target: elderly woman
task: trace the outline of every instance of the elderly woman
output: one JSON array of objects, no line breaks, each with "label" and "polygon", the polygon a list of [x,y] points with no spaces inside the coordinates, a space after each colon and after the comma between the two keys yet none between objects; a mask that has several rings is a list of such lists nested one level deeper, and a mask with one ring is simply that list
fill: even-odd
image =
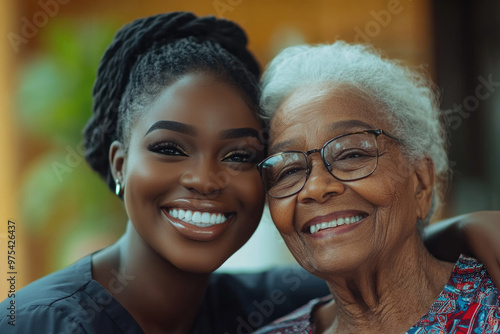
[{"label": "elderly woman", "polygon": [[489,275],[479,261],[462,255],[455,264],[441,261],[432,256],[424,246],[420,233],[439,204],[440,195],[448,170],[443,129],[440,124],[438,102],[427,79],[396,62],[383,59],[368,47],[337,42],[331,45],[291,47],[273,59],[263,78],[262,106],[271,123],[269,157],[258,165],[267,193],[272,218],[293,255],[304,268],[327,282],[332,296],[314,300],[290,315],[263,329],[258,333],[460,333],[464,332],[498,333],[500,329],[500,296]]}]

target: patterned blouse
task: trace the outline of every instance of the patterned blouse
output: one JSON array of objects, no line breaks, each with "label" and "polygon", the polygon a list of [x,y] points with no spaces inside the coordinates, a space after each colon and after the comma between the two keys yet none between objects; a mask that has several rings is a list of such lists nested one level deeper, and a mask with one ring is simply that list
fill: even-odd
[{"label": "patterned blouse", "polygon": [[[480,333],[487,334],[500,333],[500,300],[499,291],[495,286],[483,265],[475,259],[461,255],[458,260],[448,282],[436,300],[425,315],[412,327],[408,330],[407,334],[441,333],[458,334],[475,334]],[[332,297],[328,297],[314,299],[304,306],[290,314],[259,330],[255,334],[290,334],[294,333],[309,334],[315,333],[315,326],[313,320],[313,310],[319,306],[330,301]]]}]

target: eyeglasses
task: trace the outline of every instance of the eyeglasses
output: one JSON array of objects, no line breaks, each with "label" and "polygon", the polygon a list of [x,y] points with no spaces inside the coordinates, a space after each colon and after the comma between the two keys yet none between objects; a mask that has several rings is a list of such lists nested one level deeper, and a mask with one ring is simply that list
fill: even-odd
[{"label": "eyeglasses", "polygon": [[377,138],[383,134],[399,142],[401,141],[392,135],[380,129],[374,129],[340,135],[326,142],[321,149],[314,149],[306,152],[298,151],[286,151],[275,154],[260,162],[257,167],[259,171],[268,195],[273,198],[284,198],[295,194],[301,191],[305,185],[311,172],[311,167],[308,160],[309,155],[316,152],[320,153],[324,165],[331,175],[341,181],[352,181],[364,178],[372,174],[376,169],[378,162],[378,155]]}]

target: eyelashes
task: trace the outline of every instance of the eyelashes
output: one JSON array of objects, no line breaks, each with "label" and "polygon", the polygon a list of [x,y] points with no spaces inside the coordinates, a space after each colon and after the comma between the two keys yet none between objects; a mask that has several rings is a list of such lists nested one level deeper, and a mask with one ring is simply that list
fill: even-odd
[{"label": "eyelashes", "polygon": [[[233,163],[249,163],[256,164],[263,158],[262,153],[253,148],[241,148],[241,146],[236,148],[228,148],[225,153],[220,160],[224,162]],[[184,149],[181,145],[173,142],[160,142],[156,143],[147,145],[147,149],[152,152],[158,154],[169,157],[189,157],[188,150]]]},{"label": "eyelashes", "polygon": [[169,142],[159,142],[161,143],[152,144],[147,146],[147,149],[152,152],[168,156],[188,156],[188,155],[185,150],[183,150],[181,146],[175,143]]},{"label": "eyelashes", "polygon": [[243,150],[239,149],[239,150],[230,151],[229,153],[224,156],[222,160],[224,161],[238,163],[257,163],[259,159],[258,160],[258,156],[256,153],[253,149],[247,149]]}]

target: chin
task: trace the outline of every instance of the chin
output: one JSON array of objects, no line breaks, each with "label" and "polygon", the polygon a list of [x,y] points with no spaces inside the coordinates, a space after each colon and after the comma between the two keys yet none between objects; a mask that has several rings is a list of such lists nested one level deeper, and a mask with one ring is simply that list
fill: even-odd
[{"label": "chin", "polygon": [[347,254],[332,250],[332,252],[327,251],[317,252],[312,256],[304,257],[301,259],[297,259],[300,265],[312,274],[323,279],[324,279],[333,275],[340,275],[343,273],[353,272],[359,269],[362,265],[364,261],[361,257],[354,254]]},{"label": "chin", "polygon": [[174,259],[171,263],[177,268],[182,271],[197,274],[209,274],[213,272],[219,268],[227,259],[212,259],[208,260],[202,257],[194,258],[191,257],[187,259],[185,258],[178,259]]}]

